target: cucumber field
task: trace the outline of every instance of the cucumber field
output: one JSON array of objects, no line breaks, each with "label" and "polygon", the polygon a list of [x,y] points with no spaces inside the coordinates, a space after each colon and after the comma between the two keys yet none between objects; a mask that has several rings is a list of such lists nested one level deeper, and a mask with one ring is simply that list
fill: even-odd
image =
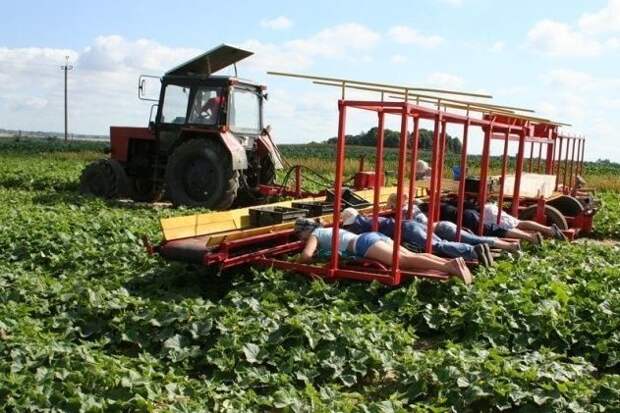
[{"label": "cucumber field", "polygon": [[[586,179],[599,187],[603,206],[595,218],[595,233],[574,243],[547,242],[541,247],[526,246],[522,257],[503,257],[494,268],[475,269],[476,282],[471,287],[458,282],[434,283],[415,279],[400,289],[357,282],[324,283],[291,273],[250,268],[219,274],[147,255],[140,238],[145,235],[155,242],[161,240],[158,218],[196,213],[195,209],[96,199],[78,194],[79,174],[85,164],[100,157],[104,144],[4,139],[0,146],[0,411],[33,411],[118,412],[134,411],[173,412],[491,412],[620,412],[620,193],[617,186],[618,164],[586,164]],[[298,146],[282,147],[286,157],[304,162],[328,174],[333,165],[325,155]]]}]

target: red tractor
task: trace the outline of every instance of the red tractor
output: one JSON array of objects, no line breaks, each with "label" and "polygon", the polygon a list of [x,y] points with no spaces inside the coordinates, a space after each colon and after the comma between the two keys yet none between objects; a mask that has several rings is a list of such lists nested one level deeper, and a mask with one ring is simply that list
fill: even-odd
[{"label": "red tractor", "polygon": [[141,99],[157,101],[150,111],[156,110],[155,120],[149,122],[149,127],[110,127],[110,157],[96,161],[85,168],[80,179],[80,192],[107,198],[129,197],[137,201],[154,202],[164,197],[176,205],[198,206],[213,209],[227,209],[235,203],[250,203],[260,197],[259,186],[273,184],[276,169],[282,168],[280,154],[263,122],[263,105],[267,98],[266,87],[232,76],[215,76],[211,74],[254,54],[228,45],[222,45],[167,72],[161,79],[159,99],[147,99],[144,95],[145,76],[140,76],[138,94]]}]

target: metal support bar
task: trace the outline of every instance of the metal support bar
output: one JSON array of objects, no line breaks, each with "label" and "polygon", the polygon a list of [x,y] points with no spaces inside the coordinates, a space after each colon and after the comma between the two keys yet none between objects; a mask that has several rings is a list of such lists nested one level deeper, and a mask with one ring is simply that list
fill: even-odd
[{"label": "metal support bar", "polygon": [[380,195],[382,178],[384,174],[384,166],[383,162],[384,150],[384,119],[385,115],[383,111],[379,111],[378,116],[377,143],[376,141],[375,170],[375,175],[374,196],[373,205],[372,228],[373,232],[378,230],[378,219]]},{"label": "metal support bar", "polygon": [[345,157],[345,141],[346,119],[346,106],[343,100],[338,102],[339,112],[338,136],[336,152],[336,169],[335,174],[334,197],[333,227],[332,246],[332,253],[330,257],[330,263],[328,273],[328,277],[334,277],[338,268],[339,260],[339,238],[340,216],[342,200],[342,188]]},{"label": "metal support bar", "polygon": [[566,188],[566,183],[568,168],[569,148],[572,138],[567,137],[566,144],[566,151],[564,161],[564,167],[562,183],[562,192],[564,192],[565,194]]},{"label": "metal support bar", "polygon": [[529,128],[525,129],[525,128],[520,131],[519,136],[519,144],[517,157],[515,169],[515,179],[513,191],[512,202],[512,216],[519,217],[520,191],[521,181],[524,163],[525,153],[525,141],[528,134]]},{"label": "metal support bar", "polygon": [[399,154],[397,174],[397,190],[395,214],[395,224],[393,238],[392,274],[392,279],[393,285],[399,285],[401,276],[400,273],[400,249],[402,230],[403,213],[402,209],[403,201],[403,193],[404,189],[402,184],[405,178],[407,147],[408,106],[404,106],[401,116],[401,126],[399,148]]},{"label": "metal support bar", "polygon": [[459,186],[457,204],[457,228],[456,241],[461,242],[461,237],[463,214],[465,191],[465,180],[468,172],[467,169],[467,158],[468,138],[470,122],[468,121],[464,124],[463,135],[463,139],[461,152],[460,169]]},{"label": "metal support bar", "polygon": [[[441,112],[438,112],[435,117],[433,136],[431,160],[431,179],[429,193],[428,221],[428,226],[427,230],[432,227],[433,219],[433,215],[435,208],[435,199],[434,195],[436,190],[436,184],[438,172],[440,140],[440,124],[442,117]],[[432,252],[432,236],[427,236],[425,250],[428,254]]]},{"label": "metal support bar", "polygon": [[555,190],[557,191],[558,189],[560,176],[560,172],[562,157],[563,142],[563,138],[562,136],[558,136],[559,142],[559,146],[557,154],[557,158],[556,165],[557,165],[556,172],[556,179]]},{"label": "metal support bar", "polygon": [[505,134],[505,138],[504,145],[502,161],[502,169],[501,176],[500,191],[498,201],[498,209],[497,224],[501,223],[501,216],[503,212],[503,207],[505,188],[506,175],[507,171],[508,153],[510,131],[509,127]]},{"label": "metal support bar", "polygon": [[407,219],[413,219],[413,206],[416,195],[416,186],[417,160],[418,155],[419,133],[419,116],[413,116],[414,129],[413,130],[410,166],[410,171],[409,194],[407,213]]},{"label": "metal support bar", "polygon": [[478,199],[480,211],[480,222],[478,230],[478,235],[483,235],[484,229],[485,205],[487,200],[488,184],[488,173],[490,157],[490,149],[491,137],[493,133],[493,121],[485,132],[481,165],[481,170],[479,194],[479,199]]},{"label": "metal support bar", "polygon": [[570,193],[574,188],[574,184],[573,173],[575,158],[575,150],[576,144],[578,140],[575,138],[572,143],[571,157],[570,168],[569,182],[568,183],[569,188],[568,188]]}]

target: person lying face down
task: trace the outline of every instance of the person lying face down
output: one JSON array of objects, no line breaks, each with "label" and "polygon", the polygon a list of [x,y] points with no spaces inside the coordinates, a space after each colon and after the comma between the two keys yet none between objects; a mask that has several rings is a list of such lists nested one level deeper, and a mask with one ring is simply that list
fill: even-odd
[{"label": "person lying face down", "polygon": [[[365,232],[358,235],[344,229],[339,229],[337,236],[339,237],[339,254],[374,260],[388,266],[392,266],[393,241],[379,232]],[[449,260],[429,254],[417,254],[400,247],[399,253],[400,269],[408,271],[424,271],[431,270],[440,271],[461,279],[467,284],[471,283],[473,278],[463,259],[457,258]],[[324,227],[320,221],[307,218],[298,218],[294,226],[294,233],[300,239],[306,243],[298,261],[302,263],[311,263],[317,250],[327,257],[331,254],[332,238],[334,234],[332,227]]]},{"label": "person lying face down", "polygon": [[[517,251],[521,248],[518,242],[510,242],[500,239],[496,236],[479,236],[462,228],[460,243],[472,245],[477,245],[484,244],[490,247],[508,251]],[[457,224],[446,220],[434,223],[433,232],[436,237],[444,241],[457,242]],[[426,228],[428,224],[428,218],[422,211],[418,205],[417,199],[412,208],[412,220],[423,225],[423,234],[427,233]],[[387,203],[387,207],[393,210],[396,210],[397,199],[396,194],[391,194],[388,198]],[[408,196],[403,193],[403,214],[406,214],[408,200]],[[426,241],[426,235],[424,235],[424,246]],[[416,242],[407,241],[415,245]]]},{"label": "person lying face down", "polygon": [[[433,233],[432,238],[432,249],[433,253],[452,258],[461,257],[468,261],[478,260],[481,265],[488,266],[493,265],[493,259],[488,246],[484,244],[480,244],[475,246],[458,242],[445,241]],[[427,235],[426,225],[414,220],[404,220],[402,223],[402,242],[411,244],[418,250],[424,250],[426,245]],[[355,208],[346,208],[342,213],[343,227],[348,230],[355,233],[362,233],[371,231],[372,225],[372,219],[360,214]],[[393,238],[395,226],[395,219],[390,217],[378,217],[378,231],[389,238]]]},{"label": "person lying face down", "polygon": [[[490,236],[507,237],[527,240],[535,244],[542,244],[542,235],[564,241],[569,241],[566,237],[556,225],[546,226],[533,221],[520,220],[504,211],[503,210],[498,224],[497,219],[499,212],[497,204],[488,202],[485,206],[485,215],[483,224],[483,233]],[[480,224],[480,215],[479,211],[471,208],[466,208],[463,212],[462,226],[472,231],[477,231]],[[441,219],[448,220],[455,223],[457,222],[457,208],[450,204],[441,202],[440,213]]]}]

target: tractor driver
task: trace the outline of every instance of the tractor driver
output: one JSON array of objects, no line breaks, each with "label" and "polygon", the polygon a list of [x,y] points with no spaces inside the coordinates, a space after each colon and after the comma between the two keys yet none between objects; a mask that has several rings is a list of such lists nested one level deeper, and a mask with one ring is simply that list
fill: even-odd
[{"label": "tractor driver", "polygon": [[224,97],[220,95],[217,89],[202,88],[197,91],[195,96],[189,123],[194,123],[208,125],[217,125],[220,109],[224,102]]}]

